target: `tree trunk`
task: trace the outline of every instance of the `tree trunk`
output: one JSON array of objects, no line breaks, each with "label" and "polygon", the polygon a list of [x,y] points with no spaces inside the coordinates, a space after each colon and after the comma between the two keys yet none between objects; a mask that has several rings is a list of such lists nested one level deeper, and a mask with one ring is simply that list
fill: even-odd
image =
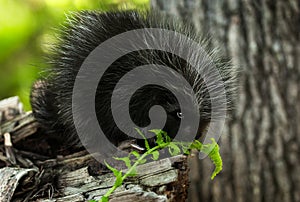
[{"label": "tree trunk", "polygon": [[224,165],[223,172],[212,181],[208,178],[212,168],[207,159],[201,161],[193,162],[193,172],[191,178],[190,201],[286,201],[300,201],[300,125],[300,69],[300,2],[296,0],[160,0],[152,0],[152,6],[191,21],[200,32],[212,34],[214,39],[212,46],[222,44],[226,54],[232,58],[234,64],[242,67],[242,73],[239,84],[239,93],[236,108],[227,124],[220,141]]}]

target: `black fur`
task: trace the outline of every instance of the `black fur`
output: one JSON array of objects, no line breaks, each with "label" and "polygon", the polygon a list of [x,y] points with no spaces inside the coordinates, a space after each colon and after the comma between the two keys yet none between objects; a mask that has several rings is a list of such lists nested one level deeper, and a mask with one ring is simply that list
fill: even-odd
[{"label": "black fur", "polygon": [[[31,101],[33,112],[35,117],[47,133],[54,134],[78,143],[78,140],[73,122],[71,109],[72,103],[72,94],[74,81],[78,71],[86,57],[100,44],[111,37],[129,30],[144,28],[162,28],[176,31],[185,35],[200,43],[213,59],[220,74],[225,84],[228,110],[231,109],[233,96],[236,70],[228,62],[224,62],[223,58],[217,50],[208,48],[207,41],[203,40],[195,30],[186,23],[180,21],[157,12],[117,11],[104,13],[84,11],[72,14],[63,28],[57,44],[53,46],[52,52],[48,59],[50,66],[48,70],[48,76],[44,77],[34,85],[31,95]],[[175,70],[184,76],[194,89],[197,95],[201,118],[199,125],[199,131],[196,137],[197,139],[205,129],[206,125],[211,121],[210,112],[210,98],[204,83],[197,76],[196,71],[182,59],[172,54],[160,51],[144,50],[125,55],[114,62],[101,80],[99,84],[96,96],[96,110],[100,125],[111,142],[117,144],[129,138],[116,127],[109,108],[112,91],[115,85],[122,76],[133,68],[141,65],[150,64],[160,64],[168,66]],[[180,111],[176,98],[171,93],[164,89],[157,86],[149,85],[139,90],[131,100],[131,106],[130,110],[133,121],[140,126],[145,126],[149,124],[148,112],[151,107],[156,104],[163,106],[166,110],[168,114],[168,120],[164,130],[171,136],[176,133],[181,119],[177,116]],[[191,53],[197,56],[191,49]]]}]

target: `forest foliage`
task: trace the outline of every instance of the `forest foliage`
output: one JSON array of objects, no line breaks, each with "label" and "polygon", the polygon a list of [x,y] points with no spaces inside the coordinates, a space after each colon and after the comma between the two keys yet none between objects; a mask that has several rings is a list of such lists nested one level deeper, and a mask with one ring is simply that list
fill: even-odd
[{"label": "forest foliage", "polygon": [[0,88],[0,99],[11,96],[18,95],[25,105],[25,109],[30,110],[29,97],[30,89],[34,81],[38,76],[40,70],[46,67],[45,56],[49,50],[49,45],[55,42],[55,35],[56,31],[66,18],[66,14],[73,11],[84,10],[96,10],[105,11],[117,8],[133,9],[131,8],[147,9],[149,6],[149,0],[0,0],[0,79],[1,83]]}]

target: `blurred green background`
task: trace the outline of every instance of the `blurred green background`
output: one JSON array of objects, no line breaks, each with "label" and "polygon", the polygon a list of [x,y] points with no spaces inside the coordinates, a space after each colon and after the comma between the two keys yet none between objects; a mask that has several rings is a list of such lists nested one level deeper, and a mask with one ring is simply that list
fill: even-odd
[{"label": "blurred green background", "polygon": [[38,73],[45,65],[44,57],[49,49],[49,45],[55,41],[55,28],[59,28],[59,26],[66,18],[65,14],[71,11],[82,10],[95,10],[106,11],[115,8],[133,9],[131,8],[148,9],[149,5],[149,0],[0,0],[0,100],[10,96],[18,95],[25,106],[25,110],[30,110],[29,97],[31,85],[38,76]]}]

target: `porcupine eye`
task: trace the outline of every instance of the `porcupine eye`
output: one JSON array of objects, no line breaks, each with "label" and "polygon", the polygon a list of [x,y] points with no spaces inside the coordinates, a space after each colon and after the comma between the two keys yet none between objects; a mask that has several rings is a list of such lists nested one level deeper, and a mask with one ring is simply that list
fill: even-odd
[{"label": "porcupine eye", "polygon": [[181,111],[180,113],[179,110],[176,114],[179,119],[182,119],[184,117]]}]

